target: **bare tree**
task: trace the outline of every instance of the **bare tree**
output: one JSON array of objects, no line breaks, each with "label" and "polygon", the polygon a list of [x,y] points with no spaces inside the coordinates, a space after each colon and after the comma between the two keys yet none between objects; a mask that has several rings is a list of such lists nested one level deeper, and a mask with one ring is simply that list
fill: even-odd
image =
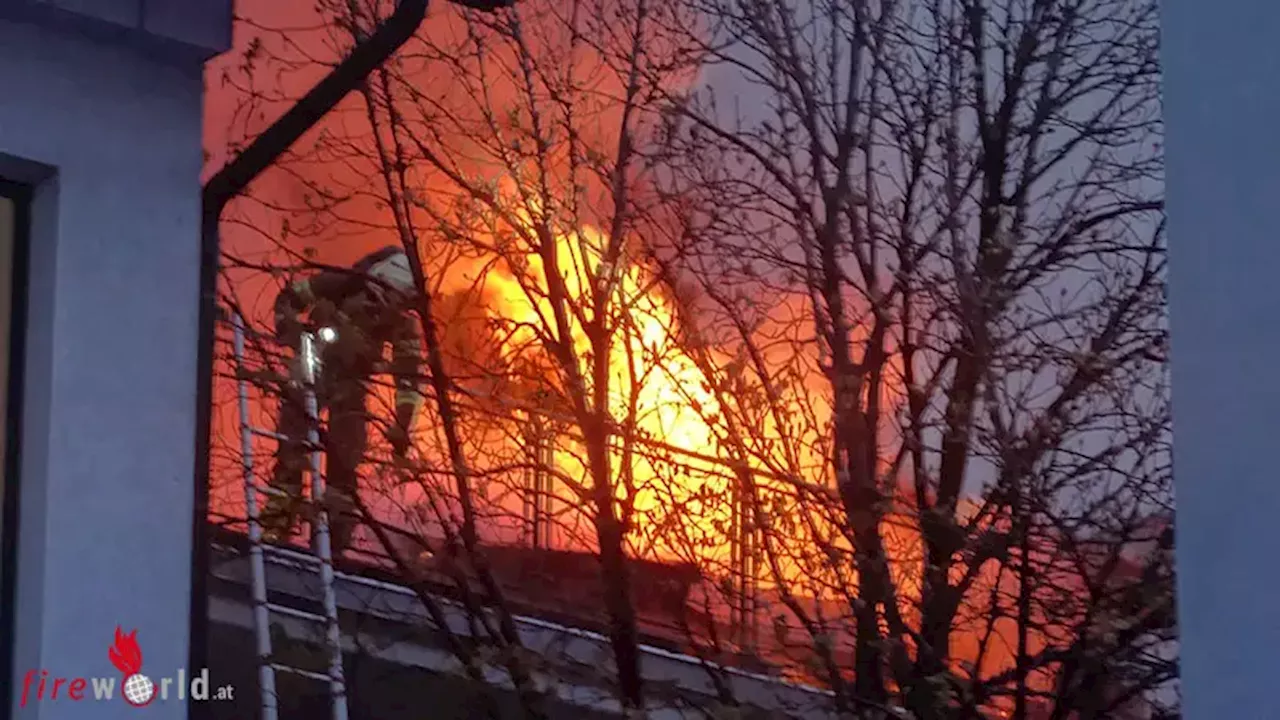
[{"label": "bare tree", "polygon": [[[424,478],[422,468],[398,468],[385,460],[385,448],[375,443],[366,459],[370,484],[387,492],[377,511],[358,498],[356,509],[399,575],[415,589],[437,634],[459,659],[469,679],[487,689],[486,668],[495,666],[508,672],[526,717],[545,717],[544,692],[523,649],[513,615],[479,551],[471,469],[461,447],[461,421],[448,391],[456,367],[446,368],[441,349],[448,336],[437,331],[432,291],[424,291],[417,300],[429,381],[436,407],[434,421],[447,443],[448,470],[442,476],[453,481],[453,491],[443,500],[434,493],[441,473]],[[238,214],[228,222],[233,240],[223,262],[225,304],[245,318],[269,320],[270,295],[264,308],[261,295],[279,290],[279,279],[335,267],[317,262],[316,240],[352,241],[351,230],[366,235],[354,242],[356,253],[372,249],[368,242],[402,242],[414,262],[414,275],[425,290],[430,279],[421,262],[417,238],[407,235],[406,219],[394,211],[382,220],[369,210],[369,197],[378,198],[381,210],[389,207],[386,194],[344,192],[343,183],[353,179],[352,167],[342,159],[354,147],[341,128],[343,111],[360,105],[348,102],[314,139],[279,163],[240,205]],[[238,67],[223,74],[224,85],[243,79],[235,120],[261,121],[271,105],[290,99],[290,72],[307,71],[330,55],[338,57],[378,20],[354,3],[327,3],[317,7],[310,38],[297,26],[272,28],[269,9],[238,19],[252,33]],[[265,407],[257,408],[262,426],[268,426],[282,380],[288,378],[289,355],[274,345],[270,329],[250,334],[254,344],[249,370]],[[457,597],[463,609],[468,632],[456,633],[442,590]],[[423,489],[414,507],[396,507],[407,485]],[[435,509],[430,529],[406,533],[405,522],[421,521]],[[369,148],[371,178],[392,182]],[[244,374],[245,367],[232,368],[228,357],[226,381]],[[371,408],[371,424],[385,423],[386,413]],[[421,558],[430,554],[444,561],[425,568]],[[265,76],[275,81],[264,92],[254,84]],[[485,712],[498,718],[499,709],[490,697]],[[377,125],[363,128],[359,138],[373,137]]]},{"label": "bare tree", "polygon": [[[405,245],[416,249],[419,236],[472,261],[474,285],[501,296],[491,329],[502,339],[501,368],[487,367],[486,374],[524,375],[516,384],[529,390],[507,395],[507,409],[530,417],[525,429],[540,437],[542,423],[559,423],[563,429],[550,458],[534,459],[535,470],[553,474],[574,517],[561,520],[571,536],[574,520],[588,522],[592,535],[573,539],[598,553],[603,599],[616,666],[619,698],[627,711],[642,712],[645,705],[628,546],[645,480],[633,470],[642,421],[644,388],[661,349],[640,344],[649,289],[630,270],[644,244],[636,231],[647,210],[637,189],[646,182],[635,147],[652,121],[650,105],[660,83],[672,80],[672,51],[652,30],[673,22],[671,5],[645,2],[583,2],[562,5],[531,3],[494,19],[470,17],[449,42],[424,42],[420,57],[449,76],[451,89],[444,100],[426,94],[408,55],[386,69],[365,95],[388,194],[400,213]],[[459,389],[482,407],[496,399]],[[437,397],[447,397],[450,390],[437,384]]]},{"label": "bare tree", "polygon": [[[809,632],[825,680],[847,708],[900,704],[918,717],[1113,717],[1176,677],[1168,518],[1171,512],[1156,5],[1125,0],[890,0],[810,3],[689,0],[707,22],[698,31],[708,88],[671,95],[665,159],[673,169],[668,194],[680,218],[665,266],[700,334],[739,350],[734,362],[702,364],[721,391],[720,413],[739,453],[791,497],[785,513],[811,543],[804,583],[781,569],[764,572],[791,618]],[[765,560],[776,563],[780,518],[771,504],[759,510]],[[848,616],[832,618],[797,598],[846,598]],[[795,395],[824,406],[814,413],[795,412]],[[770,443],[749,436],[763,423],[772,414]],[[842,662],[839,645],[852,642],[851,667]],[[826,463],[804,463],[817,448]]]},{"label": "bare tree", "polygon": [[[239,270],[268,274],[313,262],[301,245],[360,234],[391,239],[407,249],[423,292],[418,304],[433,411],[417,439],[421,464],[392,471],[388,494],[412,488],[422,548],[433,558],[426,572],[447,574],[488,639],[497,645],[529,713],[539,703],[520,643],[486,544],[512,541],[506,521],[533,503],[543,539],[595,554],[620,703],[630,712],[644,712],[638,621],[629,574],[646,521],[637,519],[637,503],[653,493],[656,470],[637,470],[648,415],[661,414],[648,387],[667,347],[647,340],[661,325],[661,303],[650,294],[654,281],[632,271],[645,241],[636,232],[645,210],[645,171],[635,150],[653,124],[654,83],[673,76],[675,50],[650,30],[674,24],[671,7],[642,1],[529,4],[496,16],[452,15],[386,65],[307,149],[276,168],[298,190],[288,199],[259,200],[273,220],[249,219],[246,230],[260,233],[273,224],[285,238],[269,238],[286,262],[228,257],[228,279]],[[335,2],[326,6],[319,31],[340,47],[367,31],[387,9],[383,3]],[[400,546],[378,522],[370,522],[386,550]],[[399,569],[413,577],[412,558],[398,558]],[[433,76],[447,78],[448,90],[433,87]],[[313,61],[309,52],[296,51],[300,65]],[[253,45],[253,60],[262,61],[263,45]],[[531,474],[543,487],[523,487]]]}]

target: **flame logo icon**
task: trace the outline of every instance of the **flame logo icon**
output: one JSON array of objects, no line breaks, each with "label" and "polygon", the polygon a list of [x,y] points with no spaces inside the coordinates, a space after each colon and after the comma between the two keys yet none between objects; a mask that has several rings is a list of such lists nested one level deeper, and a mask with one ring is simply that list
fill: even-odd
[{"label": "flame logo icon", "polygon": [[123,674],[122,694],[127,703],[136,707],[141,707],[150,703],[155,698],[155,687],[151,679],[141,673],[142,654],[136,639],[136,628],[126,635],[119,625],[115,631],[114,644],[109,648],[108,657],[113,666]]}]

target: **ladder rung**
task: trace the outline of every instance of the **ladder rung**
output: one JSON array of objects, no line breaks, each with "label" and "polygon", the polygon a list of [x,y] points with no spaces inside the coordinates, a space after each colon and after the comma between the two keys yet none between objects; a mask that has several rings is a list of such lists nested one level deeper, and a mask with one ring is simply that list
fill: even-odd
[{"label": "ladder rung", "polygon": [[304,620],[321,623],[327,623],[327,618],[322,615],[286,606],[268,602],[266,605],[269,611],[285,615]]},{"label": "ladder rung", "polygon": [[300,562],[312,565],[318,565],[322,564],[321,558],[296,547],[282,546],[267,544],[262,544],[263,553],[275,553],[278,555],[287,555],[288,560]]},{"label": "ladder rung", "polygon": [[278,663],[271,663],[272,669],[278,671],[285,672],[293,674],[323,682],[332,682],[333,678],[327,673],[306,670]]},{"label": "ladder rung", "polygon": [[248,429],[252,434],[284,442],[289,441],[289,438],[285,435],[273,431],[258,427],[250,426]]},{"label": "ladder rung", "polygon": [[293,497],[297,494],[279,488],[268,485],[260,485],[255,483],[254,488],[255,492],[274,497]]}]

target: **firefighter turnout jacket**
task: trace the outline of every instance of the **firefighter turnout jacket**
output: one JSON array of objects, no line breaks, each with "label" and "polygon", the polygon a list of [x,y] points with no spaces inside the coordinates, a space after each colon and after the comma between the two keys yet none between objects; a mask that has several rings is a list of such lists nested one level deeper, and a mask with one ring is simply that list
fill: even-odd
[{"label": "firefighter turnout jacket", "polygon": [[[406,301],[390,301],[357,272],[326,269],[314,276],[293,281],[278,296],[274,307],[277,332],[282,342],[296,348],[304,326],[303,315],[308,315],[309,325],[315,328],[329,328],[336,334],[320,348],[320,376],[316,381],[323,386],[331,386],[347,381],[361,381],[385,370],[394,378],[396,390],[395,402],[398,412],[416,411],[422,403],[420,388],[420,343],[417,322]],[[387,345],[391,346],[391,363],[383,366],[383,352]]]}]

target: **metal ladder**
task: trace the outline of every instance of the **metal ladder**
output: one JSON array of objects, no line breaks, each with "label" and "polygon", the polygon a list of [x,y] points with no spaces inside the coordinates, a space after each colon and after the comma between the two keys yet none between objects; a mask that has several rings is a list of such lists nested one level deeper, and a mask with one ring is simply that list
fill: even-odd
[{"label": "metal ladder", "polygon": [[[267,595],[265,555],[278,549],[264,543],[258,505],[259,494],[278,495],[285,491],[260,487],[255,478],[252,446],[254,435],[280,440],[284,438],[278,433],[253,426],[249,414],[248,385],[244,362],[246,329],[243,317],[237,312],[231,312],[237,386],[251,574],[254,630],[256,638],[261,696],[262,720],[279,720],[275,672],[285,672],[329,684],[332,720],[348,720],[348,712],[340,630],[338,620],[328,513],[323,502],[325,486],[321,471],[321,455],[317,420],[318,410],[314,386],[317,355],[314,336],[304,335],[300,352],[307,414],[311,419],[308,435],[311,485],[310,499],[315,507],[312,534],[315,539],[311,563],[318,568],[322,586],[324,615],[320,615],[270,602]],[[291,666],[274,661],[270,628],[271,613],[324,624],[329,662],[329,673],[321,673]]]}]

